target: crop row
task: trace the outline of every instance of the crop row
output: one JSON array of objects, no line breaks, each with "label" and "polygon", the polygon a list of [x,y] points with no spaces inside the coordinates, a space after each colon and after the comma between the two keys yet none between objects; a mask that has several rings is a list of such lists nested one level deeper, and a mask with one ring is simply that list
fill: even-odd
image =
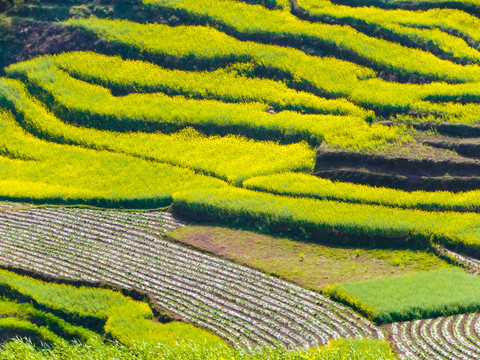
[{"label": "crop row", "polygon": [[89,360],[93,359],[140,360],[177,360],[222,359],[255,360],[273,359],[292,360],[306,359],[315,360],[337,360],[352,359],[375,360],[398,360],[389,345],[384,340],[368,339],[339,339],[331,341],[327,347],[321,347],[312,349],[298,348],[292,351],[283,347],[266,347],[252,352],[242,348],[235,348],[225,345],[212,346],[185,344],[181,343],[173,347],[137,344],[133,347],[124,346],[120,344],[111,344],[97,343],[93,345],[78,343],[71,344],[64,342],[60,345],[39,348],[18,338],[3,345],[0,355],[5,359],[16,359],[21,354],[22,358],[40,360],[63,359]]},{"label": "crop row", "polygon": [[[447,33],[457,34],[461,37],[467,36],[476,41],[480,41],[480,33],[479,26],[480,22],[478,17],[466,11],[461,11],[453,9],[449,9],[435,8],[424,11],[411,11],[399,9],[383,9],[365,6],[367,2],[362,0],[362,7],[338,6],[333,5],[331,1],[321,0],[297,0],[298,4],[313,14],[321,14],[324,8],[328,12],[335,16],[351,16],[355,18],[360,18],[366,21],[372,21],[384,23],[387,22],[425,29],[440,29]],[[462,1],[438,0],[426,0],[437,3],[459,3]],[[477,0],[467,0],[462,3],[478,4]],[[397,0],[396,2],[402,2]]]},{"label": "crop row", "polygon": [[[51,330],[61,336],[65,335],[93,343],[101,341],[100,335],[106,334],[115,340],[127,346],[132,346],[136,343],[142,343],[156,345],[160,343],[166,346],[174,346],[179,338],[192,343],[218,344],[223,342],[216,336],[208,333],[202,329],[195,328],[190,324],[177,321],[171,321],[165,324],[152,321],[153,315],[152,310],[147,303],[134,300],[119,293],[111,290],[83,286],[77,287],[70,285],[47,282],[11,272],[3,270],[0,273],[0,284],[2,288],[2,292],[7,298],[30,304],[31,309],[25,308],[28,314],[24,313],[32,322],[51,326]],[[35,307],[42,310],[40,314]],[[94,330],[96,334],[85,329]],[[35,318],[30,317],[31,313]]]},{"label": "crop row", "polygon": [[30,321],[9,316],[0,318],[0,333],[5,334],[4,338],[8,339],[7,336],[12,333],[17,334],[24,337],[33,338],[41,338],[45,343],[52,344],[58,344],[62,342],[62,339],[53,332],[43,326],[38,326]]},{"label": "crop row", "polygon": [[295,173],[284,173],[247,179],[243,184],[243,188],[289,196],[331,200],[354,203],[380,205],[398,208],[414,208],[426,210],[440,210],[465,211],[480,212],[480,191],[476,190],[471,191],[454,193],[446,191],[429,192],[425,191],[416,191],[410,192],[388,188],[382,188],[343,182],[336,182],[307,174]]},{"label": "crop row", "polygon": [[172,201],[171,194],[176,191],[199,188],[207,188],[218,186],[228,186],[223,181],[195,173],[190,170],[156,162],[148,161],[125,155],[102,151],[98,151],[71,146],[52,143],[42,140],[24,131],[9,112],[0,111],[0,136],[4,141],[0,150],[0,163],[2,167],[0,186],[2,200],[25,201],[34,201],[62,203],[66,202],[101,205],[119,205],[129,207],[156,208],[170,205]]},{"label": "crop row", "polygon": [[[15,297],[18,293],[13,295],[11,291],[5,298],[5,292],[0,304],[0,318],[6,317],[15,318],[21,320],[27,320],[26,327],[35,330],[42,338],[46,340],[45,336],[41,334],[42,330],[46,330],[47,337],[52,332],[64,339],[75,339],[88,344],[92,345],[101,341],[101,335],[84,327],[72,324],[57,316],[47,309],[41,310],[37,308],[31,303],[22,302],[22,300]],[[30,326],[33,324],[40,324],[40,329]],[[37,287],[41,287],[42,283],[36,282]],[[3,283],[4,290],[6,285],[7,284]],[[18,283],[14,280],[13,284]],[[12,287],[7,286],[13,291]],[[8,328],[8,325],[4,327]]]},{"label": "crop row", "polygon": [[146,6],[176,9],[227,27],[233,29],[236,33],[249,35],[257,40],[261,40],[263,36],[282,38],[290,38],[293,43],[297,38],[303,41],[312,41],[321,47],[329,49],[334,53],[351,52],[361,58],[360,62],[365,63],[378,70],[392,70],[403,75],[417,75],[426,77],[436,81],[471,82],[480,80],[480,67],[471,65],[463,66],[441,59],[427,52],[417,49],[408,48],[396,43],[368,36],[347,26],[318,23],[313,23],[299,19],[290,13],[282,11],[269,10],[259,5],[250,5],[232,0],[224,0],[220,2],[213,0],[142,0]]},{"label": "crop row", "polygon": [[411,322],[395,323],[390,326],[391,331],[392,341],[399,351],[401,359],[427,359],[442,360],[446,359],[451,360],[474,360],[480,358],[480,349],[478,345],[480,340],[480,320],[478,314],[470,314],[448,317],[440,317],[435,319],[417,320]]},{"label": "crop row", "polygon": [[[45,62],[53,62],[51,66],[55,65],[77,79],[109,88],[117,94],[162,92],[171,96],[178,95],[195,98],[220,100],[226,102],[261,102],[272,106],[277,112],[281,110],[291,110],[310,113],[365,116],[372,114],[344,99],[326,99],[307,92],[290,89],[283,82],[260,78],[243,76],[243,75],[254,76],[254,67],[248,64],[233,64],[226,68],[220,68],[214,71],[188,71],[164,68],[144,61],[134,60],[124,60],[116,56],[108,56],[91,52],[73,52],[59,54],[54,57],[41,57],[34,60],[36,67]],[[29,62],[16,64],[8,69],[13,74],[23,72],[24,67],[34,66]]]},{"label": "crop row", "polygon": [[282,231],[315,238],[322,241],[333,232],[337,231],[345,235],[343,238],[327,237],[330,241],[337,241],[362,243],[368,246],[411,246],[428,246],[431,242],[440,243],[452,249],[461,250],[465,253],[477,257],[480,249],[479,234],[480,228],[478,224],[479,215],[475,213],[443,212],[431,212],[409,209],[402,209],[373,205],[356,204],[333,201],[282,196],[236,188],[204,190],[175,193],[173,205],[174,213],[200,220],[205,220],[250,227],[257,226],[262,229],[268,229],[277,233]]},{"label": "crop row", "polygon": [[[107,20],[95,18],[87,19],[70,19],[66,24],[72,26],[82,28],[98,35],[101,39],[158,56],[160,61],[167,56],[173,56],[181,61],[191,59],[215,62],[227,61],[232,62],[251,62],[287,75],[302,83],[309,83],[331,95],[342,96],[361,79],[372,78],[376,73],[371,69],[349,62],[329,57],[319,57],[307,55],[302,51],[286,47],[262,44],[250,41],[241,41],[210,27],[196,26],[180,26],[172,27],[164,25],[150,24],[141,24],[129,21]],[[135,37],[126,35],[135,33]],[[163,41],[159,42],[160,37]]]},{"label": "crop row", "polygon": [[440,246],[439,247],[440,253],[444,256],[445,256],[453,260],[462,264],[466,267],[478,272],[480,271],[480,260],[471,257],[463,254],[460,254]]},{"label": "crop row", "polygon": [[0,201],[0,211],[12,210],[15,209],[20,208],[29,207],[32,205],[28,204],[18,203],[14,202]]},{"label": "crop row", "polygon": [[[294,80],[291,85],[301,85],[316,92],[320,92],[332,97],[343,97],[350,101],[367,109],[372,109],[379,115],[386,117],[398,114],[403,115],[399,120],[410,120],[409,115],[416,121],[446,121],[468,123],[477,123],[478,119],[480,93],[476,82],[460,84],[448,84],[441,82],[420,85],[389,82],[375,77],[376,73],[370,69],[345,61],[329,57],[310,56],[301,51],[295,49],[246,41],[241,41],[209,27],[193,26],[180,26],[174,27],[152,24],[145,25],[127,21],[114,21],[91,18],[69,20],[67,24],[96,33],[101,38],[122,46],[126,46],[144,54],[154,54],[158,59],[172,57],[185,61],[192,58],[217,62],[221,60],[250,61],[256,66],[275,70]],[[136,38],[124,35],[129,33],[136,33]],[[474,102],[465,105],[456,101]],[[158,43],[158,37],[165,40]]]},{"label": "crop row", "polygon": [[[378,125],[368,125],[363,117],[348,115],[316,115],[285,111],[274,114],[267,113],[267,104],[257,102],[236,104],[210,100],[187,99],[182,96],[170,97],[162,93],[146,94],[132,94],[120,97],[113,96],[109,89],[75,79],[51,65],[51,58],[43,61],[16,64],[7,70],[9,75],[20,77],[47,93],[46,99],[47,105],[53,108],[57,116],[65,120],[85,126],[117,131],[136,130],[165,130],[193,126],[210,133],[236,133],[260,140],[271,138],[288,142],[306,140],[317,144],[323,140],[328,144],[342,147],[360,149],[380,146],[389,141],[395,141],[400,131]],[[77,130],[74,135],[81,136],[78,141],[91,143],[93,140],[85,140],[86,134]],[[131,140],[132,136],[114,134],[124,142]],[[145,146],[153,141],[143,134]],[[107,145],[100,143],[98,147],[113,147],[106,139]],[[168,141],[166,137],[155,136],[161,141]],[[122,150],[137,148],[125,145]],[[16,102],[28,102],[24,95],[22,100]],[[4,80],[2,84],[13,84]],[[66,141],[74,142],[67,137]]]},{"label": "crop row", "polygon": [[[402,8],[425,9],[423,8],[429,9],[433,7],[435,8],[460,9],[474,9],[478,6],[478,2],[475,0],[396,0],[392,1],[380,0],[353,0],[347,2],[352,6],[376,6],[389,9]],[[346,3],[345,1],[339,0],[339,3]]]},{"label": "crop row", "polygon": [[375,30],[382,29],[385,37],[402,42],[412,46],[418,46],[432,50],[440,56],[445,55],[452,57],[454,61],[460,61],[464,63],[480,63],[480,52],[469,45],[463,38],[452,34],[456,32],[472,35],[478,34],[478,29],[472,26],[479,20],[468,13],[457,11],[437,9],[423,12],[403,10],[388,10],[372,7],[354,7],[335,4],[328,0],[297,0],[298,6],[307,13],[308,17],[321,21],[330,21],[357,26],[368,31],[367,29]]},{"label": "crop row", "polygon": [[309,346],[327,343],[329,339],[343,337],[383,336],[376,328],[358,316],[322,296],[252,270],[164,241],[159,238],[163,230],[158,223],[163,213],[151,213],[146,216],[116,212],[99,211],[80,209],[33,209],[24,211],[14,211],[0,214],[0,226],[3,263],[33,268],[38,271],[70,277],[106,281],[129,288],[134,287],[151,292],[158,304],[218,334],[231,342],[249,347],[254,344],[279,343],[289,346]]},{"label": "crop row", "polygon": [[[39,103],[29,95],[20,82],[12,81],[5,82],[0,81],[0,87],[4,86],[0,91],[0,97],[11,103],[24,124],[29,130],[45,139],[65,144],[74,144],[98,150],[109,150],[130,155],[149,160],[155,160],[160,162],[187,168],[234,182],[241,182],[245,177],[249,177],[256,173],[283,171],[287,169],[306,170],[312,169],[314,164],[314,157],[313,150],[305,143],[281,145],[272,142],[256,141],[238,136],[212,136],[208,137],[191,128],[169,135],[159,133],[151,134],[110,132],[78,127],[65,123],[50,113]],[[81,92],[90,99],[96,92],[88,93]],[[73,92],[76,88],[72,86],[69,92]],[[110,100],[106,104],[113,105]]]}]

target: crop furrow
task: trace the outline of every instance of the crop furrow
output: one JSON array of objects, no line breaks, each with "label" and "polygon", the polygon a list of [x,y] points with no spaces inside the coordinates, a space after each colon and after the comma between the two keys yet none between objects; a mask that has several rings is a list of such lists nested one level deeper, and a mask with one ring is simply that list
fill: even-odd
[{"label": "crop furrow", "polygon": [[417,320],[409,322],[395,323],[391,325],[392,335],[392,340],[405,359],[442,359],[475,360],[480,358],[480,339],[478,330],[480,330],[480,321],[478,314],[464,314],[462,315],[423,320]]},{"label": "crop furrow", "polygon": [[[179,259],[178,257],[173,259],[176,261],[181,262],[182,260],[181,256]],[[210,268],[208,269],[209,273],[211,271],[215,271],[215,268]],[[252,287],[251,290],[255,290],[256,289]],[[344,334],[344,336],[348,336],[348,334]],[[335,319],[331,319],[334,321],[335,321]],[[328,316],[328,312],[326,315]],[[281,299],[278,300],[281,301]],[[212,259],[207,259],[210,260]],[[254,279],[257,280],[259,279]],[[357,334],[358,336],[358,331]]]},{"label": "crop furrow", "polygon": [[[117,285],[149,291],[156,297],[158,304],[208,329],[218,329],[217,333],[229,341],[238,338],[237,343],[250,348],[253,344],[280,343],[287,347],[324,345],[331,338],[344,337],[383,336],[379,331],[365,320],[319,295],[251,270],[159,239],[168,227],[177,228],[184,225],[161,213],[126,213],[77,209],[51,209],[11,211],[0,214],[0,235],[4,244],[4,262],[16,257],[16,263],[53,274],[60,274],[75,278],[87,278],[110,282]],[[22,238],[22,247],[14,243],[20,233]],[[51,268],[46,267],[45,263],[53,264]],[[36,259],[27,261],[18,258]]]}]

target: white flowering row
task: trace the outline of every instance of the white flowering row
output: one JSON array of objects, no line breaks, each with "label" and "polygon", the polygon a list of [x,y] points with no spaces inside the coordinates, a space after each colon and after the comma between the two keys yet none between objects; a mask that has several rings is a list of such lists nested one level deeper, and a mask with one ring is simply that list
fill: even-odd
[{"label": "white flowering row", "polygon": [[[141,277],[142,277],[141,273],[140,275],[137,275]],[[42,227],[42,225],[38,225],[41,227]],[[99,260],[97,259],[96,259],[97,261]],[[101,264],[104,265],[106,264]],[[90,253],[90,255],[91,255],[91,254]],[[117,253],[117,255],[118,255],[118,254]]]},{"label": "white flowering row", "polygon": [[169,214],[161,212],[122,212],[72,208],[33,209],[0,212],[0,258],[3,263],[25,267],[51,274],[97,281],[107,281],[120,286],[143,289],[152,293],[159,305],[215,333],[233,343],[248,347],[269,343],[282,344],[289,347],[322,345],[332,338],[365,336],[383,338],[383,333],[365,319],[319,294],[301,288],[257,271],[222,260],[163,240],[159,235],[170,229],[186,225],[178,222]]},{"label": "white flowering row", "polygon": [[[116,280],[122,278],[123,274],[127,274],[127,271],[122,271],[121,270],[115,273],[114,273],[112,277],[108,277],[108,272],[104,270],[99,271],[101,275],[95,280],[107,280],[112,282],[112,283],[127,287],[131,287],[136,284],[131,281],[127,282],[120,282]],[[110,267],[101,258],[97,257],[93,254],[88,252],[88,249],[86,255],[91,262],[93,260],[97,266],[97,268],[99,264],[102,269]],[[66,264],[63,264],[63,269],[62,276],[75,275],[75,271],[69,270],[71,271],[65,270]],[[35,254],[39,254],[39,251],[30,253],[26,258],[35,258]],[[65,255],[66,248],[64,247],[62,250],[63,255]],[[79,260],[77,257],[75,265],[79,265]],[[31,265],[26,267],[31,268]],[[238,336],[236,336],[238,342]],[[136,287],[141,287],[140,285]],[[88,264],[85,266],[88,267]]]},{"label": "white flowering row", "polygon": [[[292,291],[296,294],[301,296],[306,294],[303,289],[295,287],[280,281],[278,281],[278,284],[282,284],[281,289],[291,292]],[[262,280],[262,278],[267,278],[270,284],[272,279],[258,272],[251,271],[249,274],[254,274],[254,281],[257,282]],[[346,309],[329,300],[322,297],[319,301],[326,302],[338,310],[340,310],[341,315]],[[217,261],[215,265],[217,268],[211,268],[207,270],[212,271],[218,270],[218,268],[222,268],[223,261]],[[245,274],[245,270],[249,270],[242,267],[239,268],[242,278]],[[361,321],[368,325],[370,324],[364,319],[357,315],[356,318]],[[173,246],[176,251],[184,250],[184,252],[188,253],[188,250],[178,247]],[[212,257],[204,256],[206,262],[212,262]],[[109,226],[115,230],[119,230],[120,229],[116,226],[112,224]],[[255,284],[249,289],[253,290],[257,290],[259,289]],[[120,217],[123,213],[113,212],[116,216]],[[190,252],[189,255],[194,255],[199,254],[196,252]],[[175,259],[180,261],[184,257],[182,256]],[[318,298],[316,299],[309,299],[314,302],[319,300]],[[306,296],[311,298],[311,295],[316,293],[311,293]],[[172,244],[166,243],[161,244],[167,246]],[[142,234],[137,233],[136,235],[142,236]],[[98,224],[98,221],[93,222]],[[232,274],[228,273],[229,277]],[[130,231],[134,233],[136,231]],[[231,263],[229,266],[231,268]],[[230,268],[229,271],[231,272]]]},{"label": "white flowering row", "polygon": [[480,359],[480,315],[476,314],[467,314],[458,316],[440,317],[435,319],[417,320],[411,322],[395,323],[391,325],[392,339],[399,352],[402,359],[426,359],[451,360],[455,359],[470,360],[476,360]]}]

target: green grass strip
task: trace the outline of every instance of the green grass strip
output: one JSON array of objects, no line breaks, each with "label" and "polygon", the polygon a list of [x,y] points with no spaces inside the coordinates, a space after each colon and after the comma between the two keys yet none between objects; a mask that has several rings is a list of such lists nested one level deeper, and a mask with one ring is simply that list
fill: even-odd
[{"label": "green grass strip", "polygon": [[441,269],[432,271],[411,274],[342,284],[327,287],[324,292],[337,300],[347,303],[359,310],[377,323],[386,323],[416,319],[452,315],[471,312],[478,312],[480,308],[480,278],[475,275],[468,274],[458,269]]}]

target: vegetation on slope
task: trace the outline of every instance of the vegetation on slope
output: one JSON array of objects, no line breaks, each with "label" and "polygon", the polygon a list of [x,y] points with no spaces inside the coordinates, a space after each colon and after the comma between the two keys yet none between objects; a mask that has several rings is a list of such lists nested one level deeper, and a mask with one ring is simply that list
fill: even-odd
[{"label": "vegetation on slope", "polygon": [[478,301],[480,289],[480,281],[477,275],[468,274],[458,269],[443,269],[412,274],[341,284],[329,287],[324,292],[338,300],[349,304],[356,308],[372,320],[381,323],[387,323],[415,319],[458,314],[470,312],[478,312],[480,305]]},{"label": "vegetation on slope", "polygon": [[[137,343],[142,343],[156,345],[160,343],[168,347],[173,347],[180,342],[203,344],[207,346],[222,344],[220,339],[204,330],[185,323],[175,321],[165,324],[158,323],[152,321],[153,313],[150,307],[145,303],[134,300],[112,290],[83,287],[75,287],[71,285],[48,283],[1,269],[0,274],[0,289],[2,294],[11,300],[1,303],[0,310],[9,317],[3,320],[1,325],[4,330],[11,328],[22,329],[27,332],[34,333],[52,344],[61,344],[63,339],[56,332],[70,340],[75,340],[98,345],[101,341],[100,335],[106,336],[132,348]],[[38,327],[38,322],[46,324]],[[92,333],[92,329],[99,334]]]},{"label": "vegetation on slope", "polygon": [[[339,283],[357,281],[416,272],[438,269],[451,266],[449,264],[423,249],[414,250],[402,249],[359,248],[343,247],[323,245],[316,242],[276,237],[244,230],[235,230],[222,227],[190,225],[168,232],[167,237],[184,244],[192,246],[232,261],[258,269],[265,273],[274,275],[293,282],[301,286],[320,291],[326,286]],[[249,251],[245,252],[246,247]]]},{"label": "vegetation on slope", "polygon": [[[116,57],[79,51],[12,64],[5,71],[9,78],[0,78],[0,167],[0,198],[131,207],[154,207],[172,205],[172,210],[192,219],[299,235],[303,238],[341,243],[349,246],[425,248],[439,244],[480,257],[478,190],[457,193],[416,191],[412,192],[332,181],[311,175],[328,176],[329,161],[315,163],[313,146],[329,144],[345,159],[376,159],[374,153],[400,152],[418,145],[399,123],[408,123],[423,129],[434,127],[467,137],[473,158],[478,145],[480,61],[477,5],[467,1],[351,1],[305,0],[291,1],[250,0],[236,1],[144,0],[135,5],[138,13],[121,16],[129,20],[81,18],[92,13],[113,18],[119,14],[116,4],[110,13],[95,10],[89,5],[63,8],[76,17],[57,25],[60,30],[90,37],[84,48],[122,56]],[[330,288],[331,295],[360,308],[379,322],[477,310],[475,278],[452,269],[341,285]],[[294,281],[321,264],[309,260],[319,249],[312,244],[303,244],[302,256],[293,254],[286,244],[278,258],[299,261],[299,268],[281,270],[282,275]],[[58,346],[35,353],[41,357],[60,351],[83,352],[85,347],[62,348],[58,339],[39,326],[19,318],[2,321],[8,326],[26,329]],[[360,162],[349,167],[346,160],[330,166],[346,179],[354,171],[360,183],[364,172],[368,183],[383,175]],[[473,169],[464,176],[456,173],[462,157],[453,155],[440,177],[474,183],[480,179],[474,174],[478,160],[463,161]],[[99,345],[99,353],[132,354],[132,349]],[[214,354],[242,358],[256,357],[225,348]],[[284,350],[267,350],[272,357],[308,355],[300,352],[285,354]],[[447,298],[444,287],[466,289],[456,297]],[[416,265],[406,264],[418,270],[432,258],[422,253]],[[27,344],[11,344],[12,350],[31,352]],[[269,271],[258,258],[242,260]],[[392,268],[395,255],[412,253],[401,249],[391,253]],[[9,29],[11,19],[2,17],[2,29]],[[391,171],[400,177],[409,172],[408,168]],[[444,142],[457,145],[461,140],[451,137]],[[22,316],[33,316],[33,310],[24,308]],[[319,284],[307,274],[304,283]],[[431,288],[417,288],[430,280]],[[351,7],[369,3],[378,7]],[[387,118],[389,126],[376,123]],[[228,245],[237,248],[242,239]],[[351,342],[331,346],[350,347]],[[255,249],[272,245],[255,244]]]},{"label": "vegetation on slope", "polygon": [[40,360],[59,358],[66,360],[72,360],[77,359],[81,360],[94,358],[100,360],[114,359],[127,360],[134,358],[141,360],[152,360],[156,359],[175,360],[180,358],[187,360],[220,359],[258,360],[264,359],[279,360],[339,360],[343,359],[362,360],[394,360],[396,357],[387,342],[369,339],[356,339],[352,340],[340,339],[331,342],[328,347],[309,349],[301,349],[290,351],[283,348],[265,348],[252,353],[241,350],[218,346],[209,348],[180,345],[173,349],[151,346],[138,346],[131,348],[115,344],[98,346],[74,345],[63,344],[59,346],[49,347],[42,349],[37,349],[29,343],[18,341],[7,343],[4,350],[0,352],[0,359],[5,360],[19,357],[23,359]]},{"label": "vegetation on slope", "polygon": [[314,163],[314,157],[312,149],[305,143],[292,144],[283,146],[270,142],[260,142],[238,136],[229,135],[224,137],[216,136],[208,137],[191,128],[186,128],[174,134],[168,135],[160,133],[150,134],[100,131],[66,124],[52,114],[40,103],[30,96],[21,83],[0,79],[0,97],[23,119],[22,124],[39,137],[61,144],[71,144],[99,150],[107,150],[134,156],[146,160],[155,160],[159,162],[187,168],[229,181],[239,183],[244,179],[252,176],[257,173],[281,171],[285,169],[298,170],[312,170]]}]

